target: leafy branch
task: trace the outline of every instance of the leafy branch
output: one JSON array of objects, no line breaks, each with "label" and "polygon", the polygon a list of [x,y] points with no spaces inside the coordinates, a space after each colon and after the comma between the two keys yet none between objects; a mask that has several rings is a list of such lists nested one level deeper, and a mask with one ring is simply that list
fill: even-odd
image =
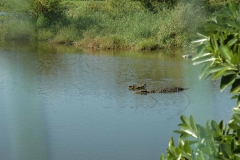
[{"label": "leafy branch", "polygon": [[215,120],[207,121],[205,127],[195,123],[193,116],[187,117],[182,115],[181,118],[182,123],[178,126],[182,129],[173,132],[180,134],[178,142],[178,146],[176,146],[172,137],[170,139],[169,145],[166,156],[161,155],[160,160],[168,159],[170,160],[174,159],[181,160],[205,160],[212,159],[225,160],[229,159],[234,160],[240,160],[240,4],[233,0],[230,0],[222,10],[214,14],[214,18],[208,21],[201,27],[198,30],[199,39],[192,42],[194,43],[198,43],[197,52],[197,56],[193,58],[193,65],[203,64],[203,66],[199,76],[200,80],[204,77],[212,77],[212,81],[221,77],[220,86],[220,92],[230,87],[230,93],[235,95],[231,98],[237,100],[237,104],[233,109],[232,117],[226,125],[222,120],[219,124]]}]

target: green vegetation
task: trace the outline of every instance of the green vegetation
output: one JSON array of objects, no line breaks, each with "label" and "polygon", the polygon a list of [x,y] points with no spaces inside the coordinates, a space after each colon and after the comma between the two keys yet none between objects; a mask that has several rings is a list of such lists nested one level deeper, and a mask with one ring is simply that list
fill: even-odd
[{"label": "green vegetation", "polygon": [[141,5],[148,10],[152,12],[157,12],[161,10],[173,8],[176,6],[179,1],[180,0],[132,0],[135,1],[140,2]]},{"label": "green vegetation", "polygon": [[[237,99],[237,105],[233,109],[232,117],[226,125],[222,120],[219,124],[213,120],[207,122],[205,127],[195,123],[193,117],[188,118],[185,116],[181,116],[182,123],[180,125],[181,130],[173,131],[181,135],[178,141],[178,146],[175,145],[172,137],[170,138],[169,147],[167,151],[166,159],[172,160],[173,159],[185,160],[186,159],[191,160],[195,159],[200,160],[216,159],[221,160],[240,160],[240,83],[240,4],[232,0],[221,10],[213,15],[216,16],[199,28],[198,33],[200,39],[194,41],[200,43],[197,48],[198,55],[193,60],[195,65],[204,64],[200,74],[200,78],[205,77],[212,77],[212,81],[221,77],[220,86],[220,90],[222,91],[229,87],[231,88],[229,93],[233,94],[232,99]],[[162,155],[160,160],[164,160],[166,156]]]},{"label": "green vegetation", "polygon": [[[201,10],[203,5],[210,7],[215,6],[207,0],[201,0],[188,2],[187,0],[177,1],[170,0],[166,1],[158,0],[150,1],[134,0],[113,0],[105,1],[49,0],[2,0],[0,3],[0,9],[8,14],[4,16],[0,16],[0,33],[1,41],[45,41],[53,43],[68,44],[73,44],[77,46],[95,49],[122,49],[145,50],[153,50],[170,47],[180,47],[187,46],[191,40],[195,37],[196,28],[205,20],[207,14]],[[214,1],[221,2],[219,0]]]}]

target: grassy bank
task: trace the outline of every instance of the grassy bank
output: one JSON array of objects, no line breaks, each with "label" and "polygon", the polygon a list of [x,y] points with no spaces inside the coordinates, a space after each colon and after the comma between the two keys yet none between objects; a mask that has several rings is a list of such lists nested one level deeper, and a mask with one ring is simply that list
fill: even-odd
[{"label": "grassy bank", "polygon": [[[129,2],[125,3],[109,1],[70,1],[66,0],[61,3],[65,8],[65,18],[50,26],[43,26],[34,24],[27,18],[21,15],[0,16],[0,33],[1,41],[7,41],[11,40],[22,41],[47,41],[51,43],[57,43],[70,45],[72,44],[83,48],[100,49],[121,49],[144,50],[153,50],[171,47],[182,47],[188,45],[196,33],[196,29],[205,17],[200,8],[196,8],[195,4],[184,2],[179,3],[173,10],[165,9],[155,13],[144,10],[141,5],[135,2]],[[40,19],[37,24],[41,22]]]}]

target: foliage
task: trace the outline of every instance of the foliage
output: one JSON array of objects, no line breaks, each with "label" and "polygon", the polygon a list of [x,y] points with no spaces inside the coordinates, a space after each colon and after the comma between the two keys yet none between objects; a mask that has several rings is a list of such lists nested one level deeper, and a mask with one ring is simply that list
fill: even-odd
[{"label": "foliage", "polygon": [[1,0],[0,5],[0,10],[6,12],[14,13],[19,14],[25,14],[27,9],[27,5],[26,0]]},{"label": "foliage", "polygon": [[60,29],[59,30],[57,34],[51,42],[55,43],[64,44],[70,44],[76,40],[77,40],[78,36],[79,38],[78,31],[76,29],[70,26],[71,27],[64,27]]},{"label": "foliage", "polygon": [[200,78],[206,76],[213,75],[213,80],[214,80],[222,76],[221,81],[220,88],[222,92],[225,89],[229,86],[232,86],[231,93],[240,94],[240,86],[238,86],[240,83],[240,45],[239,47],[240,41],[240,7],[239,3],[234,2],[228,3],[226,7],[219,12],[215,14],[215,18],[209,21],[200,29],[199,27],[198,34],[202,37],[194,42],[201,42],[197,49],[199,54],[194,58],[194,65],[204,63],[205,65],[202,70],[200,74]]},{"label": "foliage", "polygon": [[15,17],[11,17],[11,19],[8,19],[7,23],[0,23],[0,29],[1,27],[0,34],[1,40],[16,41],[29,41],[33,38],[32,36],[34,32],[33,28],[30,22],[26,21],[24,21],[21,19]]},{"label": "foliage", "polygon": [[[164,9],[156,13],[150,12],[146,12],[139,1],[127,0],[115,1],[117,0],[101,1],[82,1],[64,0],[60,1],[54,0],[2,0],[14,7],[14,1],[24,2],[25,9],[21,12],[22,23],[26,22],[26,24],[33,23],[27,27],[32,27],[27,39],[30,40],[45,41],[59,43],[74,41],[72,44],[84,47],[103,49],[123,49],[144,50],[148,50],[172,47],[179,47],[186,46],[195,34],[196,28],[204,18],[202,15],[201,7],[196,8],[190,3],[179,3],[173,10]],[[6,16],[0,20],[1,24],[0,35],[2,40],[10,40],[7,36],[11,35],[11,40],[18,39],[21,37],[13,37],[18,35],[13,27],[9,27],[11,17],[6,17]],[[20,14],[13,14],[14,18],[16,18]],[[60,8],[55,7],[59,5]]]},{"label": "foliage", "polygon": [[[188,118],[184,116],[180,116],[183,123],[179,124],[181,130],[175,130],[176,133],[180,134],[180,137],[178,141],[178,146],[175,146],[173,138],[170,139],[169,146],[167,150],[167,159],[197,159],[201,160],[210,159],[224,159],[240,160],[240,4],[230,0],[223,9],[216,13],[214,18],[205,23],[198,31],[199,39],[195,41],[200,43],[197,48],[197,56],[193,59],[194,65],[205,64],[202,69],[199,78],[212,76],[212,80],[215,80],[221,77],[220,86],[221,91],[231,86],[230,92],[235,95],[231,98],[237,98],[237,106],[233,108],[233,112],[231,120],[226,124],[222,121],[219,123],[213,120],[207,122],[205,127],[202,126],[195,123],[193,117]],[[164,155],[162,155],[159,160],[164,160]]]},{"label": "foliage", "polygon": [[201,3],[203,3],[203,6],[206,12],[209,13],[213,13],[217,11],[218,11],[225,6],[226,0],[200,0]]},{"label": "foliage", "polygon": [[134,0],[132,1],[136,1],[140,2],[143,7],[150,11],[154,12],[158,12],[159,10],[163,10],[164,8],[171,9],[175,7],[178,2],[178,0]]},{"label": "foliage", "polygon": [[27,0],[29,6],[29,10],[28,10],[31,16],[37,25],[38,26],[42,27],[46,27],[52,24],[54,24],[60,20],[64,17],[64,8],[61,4],[61,1],[63,0]]},{"label": "foliage", "polygon": [[[239,140],[240,135],[239,133],[239,129],[233,129],[229,124],[227,125],[222,121],[219,123],[213,120],[207,122],[205,127],[195,123],[193,117],[188,118],[184,116],[181,116],[182,123],[180,124],[181,130],[173,131],[181,135],[178,141],[178,146],[175,146],[172,136],[169,143],[169,149],[167,149],[167,159],[187,159],[191,160],[195,159],[199,160],[212,159],[240,159],[239,155],[240,151]],[[164,155],[162,155],[161,160],[164,160]],[[191,146],[194,145],[194,147]]]},{"label": "foliage", "polygon": [[[187,3],[180,3],[177,8],[173,9],[171,12],[167,11],[162,11],[157,13],[147,12],[137,7],[129,9],[123,7],[123,12],[119,7],[118,12],[111,11],[110,14],[105,12],[91,12],[91,14],[85,14],[86,10],[81,9],[81,12],[76,20],[78,20],[73,24],[77,25],[77,28],[81,28],[83,32],[83,39],[76,43],[82,46],[91,46],[91,48],[115,48],[114,46],[110,47],[103,47],[107,44],[116,44],[114,43],[108,43],[112,41],[111,39],[117,39],[121,41],[118,44],[119,48],[125,48],[137,50],[152,50],[162,48],[173,47],[181,47],[188,43],[189,43],[191,37],[195,35],[196,28],[203,18],[201,17],[200,10],[193,8],[191,4]],[[94,43],[96,46],[94,47]]]}]

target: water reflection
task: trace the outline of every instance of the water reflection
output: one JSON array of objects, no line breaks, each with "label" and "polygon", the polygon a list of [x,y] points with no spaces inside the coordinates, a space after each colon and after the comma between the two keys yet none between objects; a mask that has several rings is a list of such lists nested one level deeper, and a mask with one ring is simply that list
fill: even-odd
[{"label": "water reflection", "polygon": [[[0,144],[1,152],[1,159],[49,159],[49,155],[47,134],[45,129],[46,125],[45,123],[44,108],[41,108],[43,102],[39,101],[33,96],[26,92],[30,89],[35,92],[34,88],[35,84],[34,78],[28,74],[28,70],[24,71],[26,68],[21,65],[25,63],[24,59],[17,61],[13,59],[8,59],[13,57],[7,54],[3,57],[1,53],[0,63],[1,65],[0,69],[1,85],[0,99],[1,105],[1,117],[2,117],[0,125],[1,129],[0,133],[2,138],[0,139],[1,145]],[[14,55],[18,57],[19,59],[18,55]]]},{"label": "water reflection", "polygon": [[[181,114],[194,116],[197,122],[204,123],[208,119],[228,119],[231,113],[232,103],[226,93],[219,94],[218,83],[210,80],[198,81],[200,66],[193,68],[191,61],[183,60],[178,51],[174,51],[170,54],[160,53],[144,53],[105,51],[101,53],[94,51],[82,51],[73,47],[55,46],[43,44],[10,44],[1,46],[0,51],[0,129],[0,135],[0,154],[3,159],[49,159],[53,160],[76,159],[112,159],[116,160],[129,159],[158,159],[161,153],[165,151],[172,130],[176,129]],[[146,83],[148,89],[154,89],[164,86],[177,86],[190,88],[183,93],[159,94],[138,95],[128,90],[127,86],[137,83]]]}]

